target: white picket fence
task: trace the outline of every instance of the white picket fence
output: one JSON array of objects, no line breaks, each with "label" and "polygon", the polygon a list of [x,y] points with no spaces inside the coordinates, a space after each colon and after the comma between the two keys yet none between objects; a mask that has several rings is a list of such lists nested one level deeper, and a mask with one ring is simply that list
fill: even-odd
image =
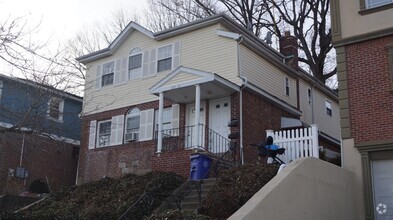
[{"label": "white picket fence", "polygon": [[277,156],[286,163],[288,163],[293,160],[304,157],[314,157],[319,158],[318,128],[317,125],[312,125],[308,128],[295,129],[280,131],[266,130],[267,137],[272,135],[274,144],[275,144],[282,148],[285,148],[285,154]]}]

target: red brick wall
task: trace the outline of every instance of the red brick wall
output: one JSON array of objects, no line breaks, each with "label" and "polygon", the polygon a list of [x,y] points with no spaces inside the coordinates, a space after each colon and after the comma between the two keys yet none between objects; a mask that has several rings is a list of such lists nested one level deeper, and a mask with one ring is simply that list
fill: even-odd
[{"label": "red brick wall", "polygon": [[256,144],[262,142],[266,137],[266,130],[281,130],[281,117],[290,117],[295,118],[295,116],[291,114],[269,101],[255,94],[245,91],[243,93],[243,129],[244,135],[243,139],[244,153],[244,160],[246,164],[255,163],[258,159],[256,147],[250,146],[250,144]]},{"label": "red brick wall", "polygon": [[393,45],[393,36],[376,39],[346,46],[346,51],[348,82],[350,112],[351,133],[355,140],[355,143],[360,143],[370,141],[391,139],[393,135],[393,100],[392,85],[389,71],[387,45]]},{"label": "red brick wall", "polygon": [[[89,129],[90,121],[95,120],[99,121],[109,119],[113,116],[124,114],[124,115],[132,108],[137,107],[141,110],[152,109],[158,109],[158,101],[144,103],[139,105],[116,109],[96,114],[85,116],[82,121],[81,149],[80,154],[78,176],[78,184],[84,183],[101,179],[103,177],[118,177],[127,173],[134,173],[139,174],[151,171],[153,158],[156,156],[156,140],[138,142],[129,142],[121,145],[104,147],[88,150]],[[181,104],[180,109],[180,125],[184,124],[185,107]],[[165,99],[164,107],[170,107],[174,102]]]},{"label": "red brick wall", "polygon": [[59,142],[40,136],[26,134],[24,140],[24,147],[22,159],[22,165],[28,172],[28,177],[25,183],[24,179],[8,176],[8,168],[16,169],[20,165],[23,139],[23,134],[9,133],[5,133],[0,136],[0,194],[4,193],[15,194],[28,190],[31,182],[38,179],[46,180],[48,177],[49,185],[52,191],[56,191],[65,186],[75,185],[79,146]]},{"label": "red brick wall", "polygon": [[188,178],[190,174],[190,156],[192,152],[192,150],[181,150],[179,151],[162,153],[158,155],[157,153],[152,159],[152,170],[162,171],[169,172],[174,172],[186,178]]}]

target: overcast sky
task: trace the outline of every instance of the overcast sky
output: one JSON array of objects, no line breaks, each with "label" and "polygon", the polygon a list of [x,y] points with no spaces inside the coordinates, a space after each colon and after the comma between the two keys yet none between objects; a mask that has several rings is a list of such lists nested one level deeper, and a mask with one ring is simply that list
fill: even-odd
[{"label": "overcast sky", "polygon": [[37,25],[41,22],[39,29],[39,35],[46,39],[50,37],[53,39],[64,40],[73,36],[76,31],[82,28],[83,25],[95,23],[93,21],[100,21],[110,16],[111,13],[117,9],[121,8],[125,8],[131,12],[135,10],[141,12],[146,6],[145,0],[0,0],[0,21],[4,21],[7,17],[14,18],[18,16],[24,16],[27,18],[30,25]]}]

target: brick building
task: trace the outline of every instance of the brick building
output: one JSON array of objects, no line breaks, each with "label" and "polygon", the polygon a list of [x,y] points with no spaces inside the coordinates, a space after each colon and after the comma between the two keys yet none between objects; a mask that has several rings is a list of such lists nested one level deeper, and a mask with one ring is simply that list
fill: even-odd
[{"label": "brick building", "polygon": [[75,184],[78,159],[81,121],[78,116],[82,108],[82,98],[32,81],[0,75],[0,194],[18,194],[22,192],[31,190],[37,192],[32,186],[36,183],[46,185],[46,192],[58,190],[62,187]]},{"label": "brick building", "polygon": [[[190,171],[190,156],[195,149],[207,151],[212,155],[221,155],[229,149],[228,135],[234,135],[237,164],[253,163],[257,160],[256,149],[249,145],[263,140],[268,129],[280,130],[295,126],[300,127],[318,123],[321,139],[327,140],[325,146],[332,148],[339,146],[338,101],[335,93],[298,67],[297,62],[297,41],[287,33],[281,41],[282,54],[273,49],[225,15],[221,14],[153,34],[132,21],[108,48],[78,58],[87,68],[87,74],[85,91],[81,146],[78,175],[78,184],[98,179],[104,176],[119,176],[125,173],[141,173],[153,170],[174,171],[187,177]],[[232,119],[235,126],[227,127]]]},{"label": "brick building", "polygon": [[392,1],[361,0],[357,1],[340,1],[336,0],[331,2],[333,29],[333,39],[337,54],[338,73],[342,144],[343,167],[355,171],[357,183],[354,187],[358,190],[357,206],[365,211],[359,214],[358,219],[388,219],[393,217],[393,177],[392,173],[393,161],[393,127],[392,123],[393,95],[392,91],[393,67],[393,7]]}]

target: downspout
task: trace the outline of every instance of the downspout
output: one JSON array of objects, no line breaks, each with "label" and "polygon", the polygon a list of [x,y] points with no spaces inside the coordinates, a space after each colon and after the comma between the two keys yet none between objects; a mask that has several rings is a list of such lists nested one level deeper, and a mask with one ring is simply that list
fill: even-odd
[{"label": "downspout", "polygon": [[243,39],[243,38],[241,35],[237,40],[238,42],[237,47],[237,51],[238,75],[243,81],[240,91],[240,115],[240,121],[239,119],[240,125],[240,153],[241,165],[244,165],[244,154],[243,135],[243,90],[247,85],[247,78],[241,76],[240,59],[240,44],[242,43]]}]

